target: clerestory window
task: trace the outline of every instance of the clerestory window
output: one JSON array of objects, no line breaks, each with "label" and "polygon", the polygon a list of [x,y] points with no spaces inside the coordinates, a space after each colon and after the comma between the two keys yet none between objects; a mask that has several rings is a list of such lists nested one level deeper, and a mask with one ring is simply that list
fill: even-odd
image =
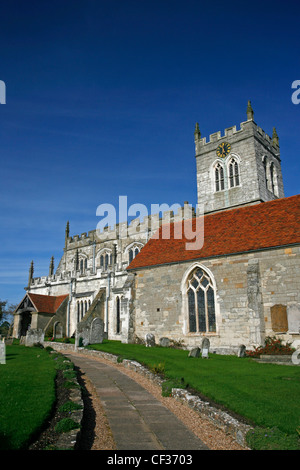
[{"label": "clerestory window", "polygon": [[129,263],[131,263],[131,262],[139,252],[140,251],[139,247],[132,247],[129,251]]}]

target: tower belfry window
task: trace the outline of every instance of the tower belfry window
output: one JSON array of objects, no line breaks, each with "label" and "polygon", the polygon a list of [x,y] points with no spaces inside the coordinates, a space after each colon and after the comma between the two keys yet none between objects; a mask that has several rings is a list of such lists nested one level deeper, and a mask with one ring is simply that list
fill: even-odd
[{"label": "tower belfry window", "polygon": [[232,158],[229,163],[229,187],[232,188],[238,186],[239,186],[240,182],[239,173],[239,166],[237,161],[233,158]]},{"label": "tower belfry window", "polygon": [[224,190],[224,170],[223,166],[219,163],[218,163],[215,168],[215,188],[216,192],[223,190]]}]

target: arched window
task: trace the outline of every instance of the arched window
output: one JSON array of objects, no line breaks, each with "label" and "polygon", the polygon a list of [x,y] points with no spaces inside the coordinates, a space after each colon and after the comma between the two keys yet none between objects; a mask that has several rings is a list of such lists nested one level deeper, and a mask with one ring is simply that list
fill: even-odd
[{"label": "arched window", "polygon": [[134,247],[132,247],[129,251],[129,263],[131,263],[131,262],[140,251],[140,248],[136,246]]},{"label": "arched window", "polygon": [[229,167],[229,187],[232,188],[238,186],[239,186],[240,182],[239,173],[239,166],[237,160],[234,158],[232,158],[229,162],[228,169]]},{"label": "arched window", "polygon": [[264,171],[264,179],[267,190],[268,188],[268,181],[267,164],[267,158],[265,155],[262,160],[263,167]]},{"label": "arched window", "polygon": [[120,299],[121,298],[117,297],[116,302],[116,332],[118,335],[121,331],[120,313]]},{"label": "arched window", "polygon": [[189,332],[194,333],[201,333],[216,332],[215,300],[215,296],[214,287],[209,275],[204,270],[197,266],[188,277],[186,289],[187,289],[188,314]]},{"label": "arched window", "polygon": [[224,170],[223,166],[219,163],[217,163],[217,165],[215,167],[215,188],[216,192],[218,192],[222,190],[224,190]]},{"label": "arched window", "polygon": [[276,167],[274,163],[272,162],[270,165],[270,182],[271,190],[275,196],[278,196],[278,184]]}]

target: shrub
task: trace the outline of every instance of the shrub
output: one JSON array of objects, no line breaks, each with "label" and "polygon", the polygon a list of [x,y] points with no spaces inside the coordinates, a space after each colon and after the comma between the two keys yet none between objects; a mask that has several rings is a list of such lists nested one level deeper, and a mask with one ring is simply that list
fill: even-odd
[{"label": "shrub", "polygon": [[69,379],[75,378],[76,376],[76,372],[72,369],[69,368],[65,370],[64,369],[63,374],[64,378]]},{"label": "shrub", "polygon": [[70,343],[71,342],[70,339],[71,338],[65,337],[62,339],[63,344],[64,343]]},{"label": "shrub", "polygon": [[62,412],[71,412],[77,410],[79,410],[83,408],[82,405],[81,405],[77,403],[72,401],[69,401],[60,406],[59,411]]},{"label": "shrub", "polygon": [[256,348],[252,351],[246,351],[246,355],[249,357],[258,357],[261,355],[290,355],[294,352],[295,348],[291,348],[290,343],[283,344],[281,339],[274,337],[267,337],[265,340],[265,345]]},{"label": "shrub", "polygon": [[75,382],[68,380],[64,382],[63,386],[68,389],[73,388],[79,387],[77,386],[79,385]]},{"label": "shrub", "polygon": [[69,418],[63,418],[63,419],[59,421],[55,427],[55,431],[58,433],[63,433],[71,431],[71,430],[80,428],[80,427],[79,423],[76,423],[73,419]]},{"label": "shrub", "polygon": [[163,362],[159,362],[161,363],[155,364],[154,365],[150,367],[151,371],[157,374],[164,374],[165,372],[165,363]]}]

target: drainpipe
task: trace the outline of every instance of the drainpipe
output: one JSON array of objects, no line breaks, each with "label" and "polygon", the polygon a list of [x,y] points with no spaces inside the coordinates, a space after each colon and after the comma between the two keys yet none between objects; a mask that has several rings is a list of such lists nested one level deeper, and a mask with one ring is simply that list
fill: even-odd
[{"label": "drainpipe", "polygon": [[105,320],[105,324],[104,331],[108,333],[108,303],[110,296],[110,288],[111,278],[111,274],[109,271],[108,276],[108,284],[106,300],[106,305]]}]

